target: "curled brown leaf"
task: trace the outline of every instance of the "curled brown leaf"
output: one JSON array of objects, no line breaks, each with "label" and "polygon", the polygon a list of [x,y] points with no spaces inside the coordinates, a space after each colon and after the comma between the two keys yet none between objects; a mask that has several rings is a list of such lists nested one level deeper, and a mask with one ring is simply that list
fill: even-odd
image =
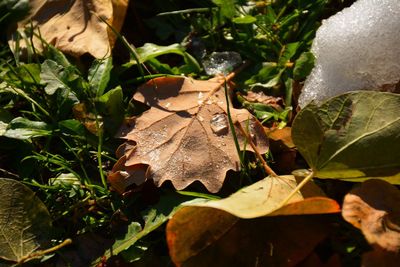
[{"label": "curled brown leaf", "polygon": [[383,180],[373,179],[365,181],[360,187],[353,190],[345,196],[343,204],[342,215],[345,220],[361,230],[368,242],[372,244],[376,244],[389,251],[396,252],[400,251],[400,209],[398,205],[400,202],[400,191],[394,186]]}]

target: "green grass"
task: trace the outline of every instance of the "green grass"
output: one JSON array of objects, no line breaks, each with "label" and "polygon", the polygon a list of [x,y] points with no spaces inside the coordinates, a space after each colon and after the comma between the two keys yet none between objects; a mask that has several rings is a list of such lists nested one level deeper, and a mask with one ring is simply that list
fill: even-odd
[{"label": "green grass", "polygon": [[[123,197],[109,189],[107,175],[116,161],[115,152],[121,141],[113,137],[125,116],[142,112],[145,107],[130,101],[136,86],[154,77],[182,74],[200,79],[209,78],[201,68],[202,54],[208,55],[216,51],[234,51],[240,53],[243,59],[251,62],[251,66],[241,72],[236,82],[241,93],[251,90],[259,90],[267,94],[282,97],[285,103],[280,111],[266,105],[256,105],[245,101],[240,95],[234,99],[234,104],[249,109],[264,125],[282,127],[291,123],[293,82],[303,81],[309,72],[312,58],[307,56],[316,30],[322,19],[342,8],[347,2],[322,0],[308,1],[266,1],[252,2],[215,0],[211,1],[170,1],[173,10],[166,8],[162,1],[155,1],[152,9],[139,3],[135,10],[143,16],[147,40],[136,34],[132,40],[119,35],[118,51],[114,51],[114,58],[95,60],[90,63],[67,57],[49,44],[42,56],[32,47],[26,57],[20,57],[18,49],[14,55],[7,46],[5,35],[1,36],[0,59],[0,166],[0,177],[16,179],[23,182],[36,192],[49,209],[57,230],[54,234],[55,242],[90,232],[100,234],[108,238],[118,237],[121,230],[128,224],[136,222],[144,223],[143,213],[154,205],[160,197],[169,194],[180,195],[168,186],[161,190],[146,184],[138,194],[132,187]],[[144,237],[140,244],[146,250],[137,255],[137,259],[146,262],[156,255],[168,262],[162,229]],[[255,164],[256,160],[241,154],[242,164],[246,164],[247,176],[259,179],[263,177],[263,169]],[[15,10],[7,10],[0,4],[0,23],[7,25],[13,22],[7,20]],[[231,193],[240,187],[234,184],[229,192],[222,192],[221,195]],[[154,252],[161,247],[163,252]],[[207,192],[196,192],[200,195]]]}]

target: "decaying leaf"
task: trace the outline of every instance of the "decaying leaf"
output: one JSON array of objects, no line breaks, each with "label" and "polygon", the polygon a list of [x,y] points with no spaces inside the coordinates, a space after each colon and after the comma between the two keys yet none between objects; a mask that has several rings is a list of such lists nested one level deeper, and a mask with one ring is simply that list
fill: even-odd
[{"label": "decaying leaf", "polygon": [[[294,176],[281,176],[277,178],[269,177],[246,188],[240,190],[228,198],[214,201],[189,203],[177,212],[167,224],[167,240],[171,258],[177,266],[295,266],[312,252],[314,248],[329,232],[329,216],[321,215],[305,215],[309,214],[337,213],[340,209],[335,201],[322,197],[313,197],[305,199],[299,194],[292,198],[290,204],[279,208],[279,204],[288,193],[293,190]],[[300,215],[298,216],[284,216],[286,215]]]},{"label": "decaying leaf", "polygon": [[389,179],[393,183],[400,183],[400,134],[400,120],[398,115],[400,111],[400,95],[391,93],[369,91],[349,92],[333,98],[318,106],[312,103],[304,108],[297,116],[292,127],[292,138],[298,149],[312,169],[316,177],[322,178],[353,179],[372,178],[376,177]]},{"label": "decaying leaf", "polygon": [[266,95],[264,92],[260,91],[256,92],[252,91],[247,92],[247,95],[245,95],[241,96],[246,100],[253,103],[258,103],[267,105],[271,106],[276,109],[282,109],[283,103],[283,102],[282,98],[273,96]]},{"label": "decaying leaf", "polygon": [[399,252],[400,248],[400,191],[394,186],[382,180],[374,179],[366,181],[359,187],[353,190],[348,194],[344,198],[342,214],[345,220],[361,230],[369,243],[376,244],[389,251],[395,252]]},{"label": "decaying leaf", "polygon": [[[64,53],[79,57],[87,52],[96,58],[103,58],[110,54],[113,45],[115,40],[113,33],[109,30],[107,25],[98,18],[99,17],[105,20],[118,30],[120,30],[124,19],[128,3],[128,0],[96,0],[92,1],[76,0],[71,1],[67,0],[56,1],[36,0],[30,1],[31,10],[30,14],[17,26],[21,29],[32,24],[37,29],[39,29],[41,37],[47,42],[53,45]],[[34,36],[33,41],[35,49],[42,49],[42,41],[38,38]],[[12,49],[17,45],[13,37],[9,42]],[[23,48],[28,45],[22,41],[19,45]]]},{"label": "decaying leaf", "polygon": [[[125,179],[129,179],[129,171],[125,170],[137,165],[150,165],[146,175],[153,180],[158,187],[165,181],[170,180],[177,190],[181,190],[195,181],[199,181],[211,192],[216,192],[220,190],[228,170],[238,170],[240,164],[238,155],[229,125],[224,89],[224,79],[218,78],[206,81],[199,81],[188,78],[172,77],[164,77],[151,80],[139,88],[134,96],[135,100],[146,103],[151,108],[122,129],[119,137],[136,142],[136,146],[124,145],[116,152],[120,158],[112,175],[116,172],[122,173]],[[242,128],[252,137],[252,141],[259,149],[261,153],[265,153],[268,147],[267,139],[263,128],[256,119],[255,120],[247,110],[241,110],[230,108],[232,120],[237,127],[240,122]],[[242,149],[246,140],[240,130],[236,129]],[[250,145],[247,143],[246,149],[251,149]]]},{"label": "decaying leaf", "polygon": [[291,127],[285,127],[281,129],[273,129],[267,132],[270,142],[270,149],[274,158],[274,162],[273,167],[276,172],[282,174],[288,174],[298,168],[296,162],[296,158],[297,152],[291,136]]},{"label": "decaying leaf", "polygon": [[34,193],[27,187],[18,181],[2,178],[0,180],[0,259],[15,263],[28,258],[33,253],[40,249],[47,248],[49,241],[48,237],[51,227],[51,217],[45,206]]},{"label": "decaying leaf", "polygon": [[318,214],[335,213],[340,211],[338,204],[334,200],[321,196],[321,192],[317,186],[311,182],[302,189],[308,198],[304,199],[302,192],[298,192],[289,200],[289,204],[281,207],[282,202],[292,191],[297,185],[295,177],[290,175],[276,177],[268,177],[247,187],[241,189],[227,198],[217,200],[207,201],[203,203],[197,202],[189,205],[195,207],[208,207],[225,211],[237,217],[245,219],[254,218],[265,216],[292,215]]}]

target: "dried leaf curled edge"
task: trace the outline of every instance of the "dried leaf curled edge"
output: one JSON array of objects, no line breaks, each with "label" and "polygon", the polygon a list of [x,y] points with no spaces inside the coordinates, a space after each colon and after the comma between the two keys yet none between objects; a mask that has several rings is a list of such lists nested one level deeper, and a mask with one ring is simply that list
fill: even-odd
[{"label": "dried leaf curled edge", "polygon": [[[119,137],[128,140],[117,152],[120,159],[110,176],[114,182],[119,179],[128,180],[135,174],[130,171],[136,166],[149,165],[147,172],[147,178],[153,179],[156,185],[159,186],[169,179],[177,190],[181,190],[195,181],[199,181],[211,192],[217,192],[221,189],[227,170],[238,170],[240,165],[239,157],[237,153],[228,120],[224,88],[225,79],[220,77],[205,81],[194,80],[189,78],[171,77],[162,77],[150,81],[140,87],[134,96],[134,100],[142,102],[151,107],[131,123],[122,127]],[[241,124],[241,126],[262,154],[268,150],[268,140],[261,124],[246,110],[235,109],[231,107],[230,112],[235,127]],[[250,146],[238,127],[236,131],[241,148],[252,150]],[[137,145],[132,145],[133,140]]]},{"label": "dried leaf curled edge", "polygon": [[[128,0],[96,0],[92,1],[74,0],[73,1],[67,0],[50,1],[40,0],[30,0],[31,12],[24,20],[19,23],[18,27],[22,29],[26,26],[32,25],[40,30],[40,35],[44,40],[63,52],[75,56],[80,56],[86,53],[90,54],[96,58],[103,58],[110,54],[113,45],[115,41],[113,33],[109,30],[107,25],[98,18],[98,16],[109,22],[115,29],[120,30],[125,17],[128,4]],[[42,41],[38,38],[34,36],[33,43],[35,49],[42,49]],[[9,42],[10,47],[16,47],[16,41],[12,37]],[[27,47],[27,44],[20,42],[21,48]]]},{"label": "dried leaf curled edge", "polygon": [[400,200],[400,192],[396,187],[381,179],[373,179],[365,181],[360,187],[354,189],[345,196],[343,204],[342,215],[344,219],[356,227],[360,229],[369,243],[378,245],[387,251],[396,252],[400,252],[400,210],[399,206]]}]

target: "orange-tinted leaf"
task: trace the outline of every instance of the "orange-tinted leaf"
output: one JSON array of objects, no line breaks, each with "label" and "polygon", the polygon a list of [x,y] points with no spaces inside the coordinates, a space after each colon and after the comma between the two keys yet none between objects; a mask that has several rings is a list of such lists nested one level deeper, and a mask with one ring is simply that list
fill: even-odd
[{"label": "orange-tinted leaf", "polygon": [[289,205],[281,206],[283,200],[290,194],[297,184],[294,176],[290,175],[276,177],[268,177],[247,187],[241,189],[237,192],[226,198],[218,200],[207,201],[203,203],[199,202],[188,204],[194,208],[201,207],[209,207],[225,211],[237,217],[246,219],[251,218],[255,218],[265,216],[290,215],[322,214],[331,213],[336,213],[340,212],[339,206],[334,200],[320,196],[321,191],[310,181],[303,190],[309,195],[305,200],[301,192],[299,192],[292,197]]},{"label": "orange-tinted leaf", "polygon": [[389,251],[400,252],[400,191],[394,186],[383,180],[372,179],[364,182],[360,187],[356,188],[344,197],[342,215],[345,220],[349,222],[361,230],[369,243],[376,244]]},{"label": "orange-tinted leaf", "polygon": [[220,210],[208,208],[202,208],[184,207],[174,215],[167,225],[167,240],[171,258],[176,266],[189,267],[217,266],[222,267],[229,266],[294,266],[300,262],[313,251],[314,247],[329,233],[329,216],[288,216],[266,217],[248,220],[240,219],[230,214]]},{"label": "orange-tinted leaf", "polygon": [[339,213],[339,206],[335,201],[324,197],[317,197],[320,191],[316,189],[313,183],[308,184],[307,195],[315,197],[304,198],[300,192],[291,199],[289,204],[281,207],[282,200],[291,192],[296,185],[295,177],[291,176],[280,176],[278,177],[269,177],[243,189],[225,199],[204,202],[199,201],[188,203],[171,218],[167,226],[167,239],[171,257],[174,263],[179,266],[294,266],[310,254],[314,248],[328,233],[329,227],[328,222],[330,217],[326,213]]},{"label": "orange-tinted leaf", "polygon": [[[207,81],[199,81],[188,78],[168,77],[153,79],[137,89],[137,93],[133,96],[135,100],[143,102],[151,107],[135,120],[123,128],[118,136],[136,142],[136,146],[123,146],[118,152],[118,157],[127,156],[114,172],[125,171],[126,167],[145,164],[149,165],[148,176],[159,186],[165,181],[170,180],[177,190],[181,190],[195,181],[199,181],[211,192],[218,192],[223,184],[227,170],[238,170],[240,164],[238,155],[229,125],[224,89],[224,79],[218,78]],[[253,118],[248,111],[231,108],[231,117],[235,125],[242,124],[242,128],[249,131],[253,141],[262,153],[267,152],[268,142],[263,128],[257,120]],[[243,144],[245,138],[237,128],[239,143]],[[251,149],[248,143],[246,149]]]}]

